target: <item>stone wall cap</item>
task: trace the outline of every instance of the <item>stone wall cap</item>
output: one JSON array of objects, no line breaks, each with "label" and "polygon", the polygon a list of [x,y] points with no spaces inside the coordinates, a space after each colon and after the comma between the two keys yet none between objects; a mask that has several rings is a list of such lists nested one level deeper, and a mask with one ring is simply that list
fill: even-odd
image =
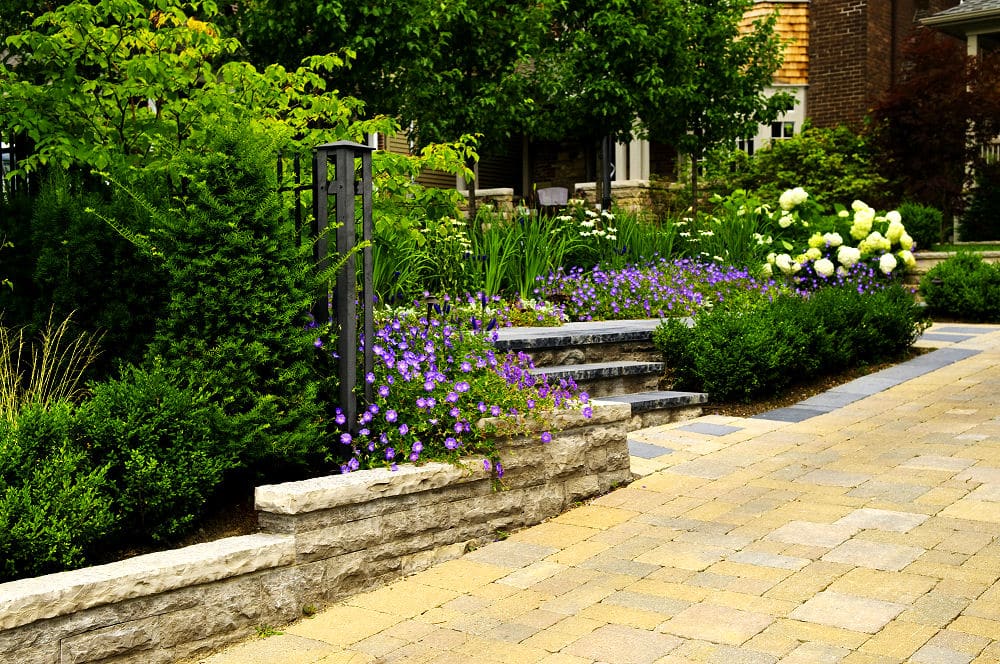
[{"label": "stone wall cap", "polygon": [[439,488],[451,484],[482,479],[485,475],[480,461],[478,468],[470,461],[459,465],[440,462],[433,462],[422,465],[400,464],[395,471],[386,468],[370,469],[346,474],[332,475],[281,484],[258,486],[255,491],[256,510],[279,514],[294,515],[351,504],[367,502],[375,498],[403,495]]},{"label": "stone wall cap", "polygon": [[0,630],[7,630],[41,620],[69,614],[91,608],[247,574],[255,571],[289,565],[295,560],[294,537],[287,535],[254,534],[222,539],[181,548],[138,556],[121,561],[0,584]]}]

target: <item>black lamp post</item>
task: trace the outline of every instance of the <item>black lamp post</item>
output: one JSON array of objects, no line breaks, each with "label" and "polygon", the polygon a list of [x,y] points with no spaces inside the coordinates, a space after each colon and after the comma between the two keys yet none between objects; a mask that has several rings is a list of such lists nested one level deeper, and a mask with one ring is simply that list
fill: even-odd
[{"label": "black lamp post", "polygon": [[[358,425],[358,403],[356,395],[359,344],[363,350],[362,368],[365,375],[373,370],[372,340],[374,335],[373,308],[372,207],[372,146],[346,141],[340,141],[314,147],[313,165],[314,210],[313,231],[316,241],[314,252],[318,270],[329,269],[329,228],[330,198],[334,198],[335,216],[335,251],[338,256],[348,256],[336,276],[333,291],[333,321],[337,334],[339,402],[352,433],[356,433]],[[356,256],[356,197],[361,197],[361,240],[367,243],[362,250],[362,293],[358,296]],[[329,291],[316,303],[314,314],[317,321],[325,320],[330,316]],[[372,402],[372,385],[363,379],[365,402]],[[358,336],[357,302],[362,303],[362,338]],[[360,160],[360,180],[356,175],[356,160]],[[334,177],[329,177],[332,163]]]}]

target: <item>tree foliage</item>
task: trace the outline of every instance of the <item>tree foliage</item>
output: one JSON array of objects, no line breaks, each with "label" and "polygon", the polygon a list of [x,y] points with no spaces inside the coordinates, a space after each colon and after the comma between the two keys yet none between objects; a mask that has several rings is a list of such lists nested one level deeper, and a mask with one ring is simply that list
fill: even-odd
[{"label": "tree foliage", "polygon": [[212,2],[179,3],[171,0],[101,0],[95,3],[71,2],[37,18],[29,30],[9,37],[8,44],[18,64],[0,65],[0,125],[35,142],[35,152],[20,164],[28,172],[50,163],[64,167],[80,165],[101,170],[120,165],[151,167],[164,164],[175,150],[198,145],[215,130],[219,117],[235,117],[264,126],[287,141],[295,139],[312,142],[350,136],[360,137],[367,127],[352,123],[361,105],[357,100],[339,97],[328,89],[324,73],[344,64],[337,56],[315,56],[293,71],[274,64],[261,70],[235,59],[239,43],[223,37],[209,19],[218,16]]},{"label": "tree foliage", "polygon": [[739,138],[757,133],[758,125],[771,123],[783,112],[792,108],[794,101],[791,95],[782,92],[766,96],[763,91],[771,82],[782,61],[783,44],[775,31],[777,15],[773,13],[755,20],[749,29],[740,29],[743,16],[756,4],[751,0],[699,0],[680,4],[680,18],[683,29],[683,40],[670,65],[684,73],[684,79],[679,85],[665,86],[651,90],[648,103],[642,111],[643,124],[651,138],[676,146],[681,153],[690,156],[692,161],[692,188],[697,201],[697,162],[713,147],[735,142]]},{"label": "tree foliage", "polygon": [[928,29],[919,29],[906,45],[902,75],[875,108],[873,114],[878,130],[878,139],[888,175],[900,183],[903,196],[942,210],[948,218],[961,211],[963,190],[968,183],[966,165],[982,163],[979,147],[1000,134],[1000,56],[987,53],[974,60],[966,56],[964,48],[954,39]]}]

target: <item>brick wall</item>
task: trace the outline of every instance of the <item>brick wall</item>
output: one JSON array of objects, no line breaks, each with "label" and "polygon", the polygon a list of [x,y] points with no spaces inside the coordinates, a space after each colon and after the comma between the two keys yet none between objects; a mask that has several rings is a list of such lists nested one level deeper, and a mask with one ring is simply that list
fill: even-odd
[{"label": "brick wall", "polygon": [[865,106],[866,91],[865,87],[867,40],[867,0],[817,0],[812,3],[810,12],[809,83],[807,102],[808,114],[815,126],[834,126],[838,124],[855,122],[862,116]]},{"label": "brick wall", "polygon": [[903,45],[916,27],[919,18],[958,4],[957,0],[813,0],[810,6],[809,79],[807,98],[808,113],[814,126],[858,125],[881,96],[889,89],[899,69]]}]

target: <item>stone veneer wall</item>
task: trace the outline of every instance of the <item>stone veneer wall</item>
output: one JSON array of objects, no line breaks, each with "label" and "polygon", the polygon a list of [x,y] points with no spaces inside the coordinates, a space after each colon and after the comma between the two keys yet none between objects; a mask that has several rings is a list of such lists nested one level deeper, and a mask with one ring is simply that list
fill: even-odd
[{"label": "stone veneer wall", "polygon": [[[667,191],[683,189],[683,184],[671,183],[665,187],[659,186],[649,180],[626,180],[612,182],[611,192],[614,204],[621,208],[633,211],[648,210],[653,209],[653,200],[654,190],[658,188]],[[600,203],[597,196],[597,184],[593,182],[586,183],[575,183],[573,198],[583,199],[588,205],[596,205]]]},{"label": "stone veneer wall", "polygon": [[0,661],[27,664],[137,663],[156,664],[181,661],[252,635],[258,626],[276,626],[301,618],[305,605],[319,606],[463,554],[469,547],[491,540],[496,532],[536,524],[567,509],[573,502],[602,493],[631,478],[625,428],[631,412],[628,405],[594,401],[590,420],[573,410],[556,414],[544,426],[553,431],[553,441],[543,445],[536,435],[511,437],[503,442],[504,491],[495,491],[494,481],[478,458],[460,466],[438,463],[400,467],[399,471],[374,470],[257,488],[256,500],[262,532],[138,557],[105,565],[0,584]]}]

